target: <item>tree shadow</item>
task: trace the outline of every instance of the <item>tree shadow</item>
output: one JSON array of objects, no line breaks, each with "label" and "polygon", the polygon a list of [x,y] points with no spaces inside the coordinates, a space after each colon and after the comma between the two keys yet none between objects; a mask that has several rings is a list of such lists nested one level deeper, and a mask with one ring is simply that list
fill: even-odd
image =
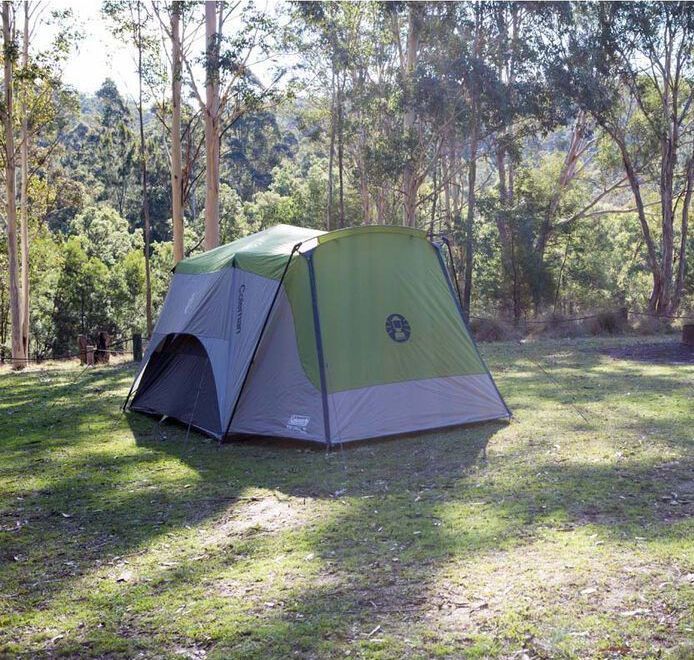
[{"label": "tree shadow", "polygon": [[[326,452],[243,442],[221,445],[181,426],[162,424],[140,414],[115,414],[132,373],[105,369],[88,373],[83,380],[46,395],[46,404],[25,402],[33,385],[25,385],[10,405],[27,430],[2,449],[13,465],[0,468],[1,475],[19,480],[27,473],[48,470],[47,484],[19,489],[24,500],[0,502],[0,582],[14,586],[15,611],[49,610],[58,599],[87,598],[92,609],[102,608],[103,629],[91,627],[51,644],[50,653],[100,655],[113,650],[104,634],[123,637],[122,655],[161,650],[144,620],[123,612],[123,605],[148,595],[151,608],[196,602],[202,615],[215,617],[191,629],[189,610],[174,611],[164,624],[176,638],[226,657],[330,656],[336,645],[354,640],[377,648],[379,632],[427,625],[427,613],[435,607],[441,572],[456,558],[480,559],[489,554],[532,544],[547,529],[594,529],[606,538],[622,541],[680,538],[693,513],[687,495],[694,462],[685,459],[669,467],[637,456],[621,463],[558,462],[551,457],[531,462],[529,444],[485,458],[488,445],[504,441],[506,423],[457,428]],[[177,567],[147,567],[146,582],[119,582],[111,587],[112,603],[98,594],[79,593],[80,581],[122,557],[148,551],[154,543],[186,533],[189,527],[214,536],[201,550],[196,544],[171,551]],[[527,379],[522,368],[502,373],[511,408],[525,415],[535,401],[562,403],[565,395],[536,374]],[[625,396],[638,372],[632,365],[620,366],[608,389],[602,381],[601,357],[592,355],[578,377],[591,387],[579,393],[579,405]],[[124,446],[134,440],[137,449],[119,454],[93,441],[96,430],[109,442],[109,433],[122,434]],[[665,393],[684,386],[679,379],[658,376],[655,386]],[[571,369],[575,356],[551,356],[549,368]],[[39,407],[55,403],[62,421],[49,418]],[[277,558],[289,555],[286,569],[278,578]],[[618,412],[613,423],[628,424],[627,412]],[[668,425],[649,418],[643,424]],[[563,422],[563,431],[575,422]]]},{"label": "tree shadow", "polygon": [[626,360],[650,364],[669,365],[694,365],[694,346],[686,345],[677,339],[669,342],[645,342],[623,347],[613,347],[605,348],[599,351],[615,360]]},{"label": "tree shadow", "polygon": [[[543,480],[534,480],[528,475],[519,475],[518,484],[476,488],[464,475],[441,494],[443,483],[429,491],[412,489],[409,479],[401,488],[392,484],[386,491],[374,486],[357,491],[374,497],[348,507],[312,538],[312,550],[324,565],[324,572],[310,584],[291,590],[270,611],[260,602],[249,610],[253,623],[211,647],[221,656],[286,657],[294,654],[311,657],[328,655],[343,642],[355,643],[375,652],[387,649],[393,656],[407,651],[392,646],[409,633],[430,628],[432,612],[441,617],[441,574],[455,558],[477,561],[482,557],[534,544],[549,528],[570,532],[584,527],[618,543],[682,541],[690,531],[685,525],[694,513],[691,502],[674,506],[660,499],[673,481],[664,482],[662,469],[652,466],[629,469],[584,465],[562,466],[539,465]],[[448,507],[466,512],[471,507],[486,510],[486,523],[481,526],[477,520],[468,525],[465,515],[448,516]],[[471,616],[477,606],[469,596],[454,606]],[[680,465],[676,477],[686,480],[694,464]],[[452,634],[464,647],[469,630],[453,630]]]},{"label": "tree shadow", "polygon": [[[131,372],[105,368],[86,373],[80,379],[63,382],[53,391],[34,396],[33,405],[22,398],[32,390],[32,383],[22,386],[10,405],[26,432],[12,438],[2,450],[13,462],[2,474],[21,481],[22,475],[42,471],[46,476],[15,490],[16,496],[0,505],[0,582],[12,586],[17,613],[50,609],[56,600],[70,599],[73,588],[92,573],[118,562],[118,558],[142,552],[154,541],[185,529],[229,518],[246,492],[260,490],[286,496],[336,503],[345,494],[370,497],[427,483],[431,486],[457,479],[479,459],[498,424],[402,438],[375,445],[367,444],[330,453],[238,443],[222,446],[180,426],[161,425],[137,413],[118,415],[115,411]],[[115,452],[107,446],[110,433],[122,435],[125,430],[134,440],[138,451]],[[172,459],[185,468],[173,478],[157,479]],[[262,551],[263,539],[249,539],[246,552]],[[126,597],[130,587],[123,583],[118,590]],[[60,417],[45,416],[54,405]],[[394,508],[391,515],[403,517],[405,512]],[[53,652],[68,643],[57,640]],[[9,438],[9,427],[0,430]],[[411,469],[402,472],[405,461]]]}]

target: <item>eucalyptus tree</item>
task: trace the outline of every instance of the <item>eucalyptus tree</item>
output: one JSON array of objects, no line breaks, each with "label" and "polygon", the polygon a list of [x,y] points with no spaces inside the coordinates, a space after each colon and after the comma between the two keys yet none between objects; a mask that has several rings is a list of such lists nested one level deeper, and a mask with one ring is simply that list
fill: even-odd
[{"label": "eucalyptus tree", "polygon": [[[373,34],[372,27],[378,11],[373,4],[342,2],[326,3],[298,2],[295,11],[301,29],[294,31],[289,44],[301,53],[303,69],[310,70],[311,76],[303,87],[311,103],[319,106],[321,114],[327,106],[328,122],[328,146],[326,228],[331,229],[345,226],[345,189],[349,175],[345,155],[350,153],[358,173],[365,224],[370,222],[370,203],[363,157],[366,142],[364,132],[365,85],[369,75],[370,55],[374,44],[368,40]],[[337,222],[335,218],[335,164],[337,160]],[[323,92],[329,88],[329,99]]]},{"label": "eucalyptus tree", "polygon": [[19,262],[17,248],[16,166],[17,160],[15,148],[14,125],[15,102],[14,95],[14,80],[17,56],[15,16],[15,7],[11,2],[5,2],[2,7],[3,50],[4,68],[4,102],[1,109],[4,132],[4,153],[7,239],[11,335],[11,353],[15,368],[22,368],[26,365],[22,362],[27,358],[22,339],[22,319],[19,275]]},{"label": "eucalyptus tree", "polygon": [[[15,360],[14,366],[21,369],[29,353],[30,321],[30,230],[29,184],[58,143],[63,109],[69,105],[69,99],[61,82],[61,67],[77,33],[70,25],[70,11],[49,10],[42,2],[22,2],[5,2],[2,9],[4,64],[4,103],[0,109],[4,132],[4,155],[6,198],[6,214],[8,245],[8,265],[12,335],[12,355]],[[33,45],[36,32],[49,26],[53,35],[39,51]],[[17,198],[16,177],[18,163],[19,167],[20,249],[20,261],[17,254]],[[40,135],[43,144],[36,146],[35,141]]]},{"label": "eucalyptus tree", "polygon": [[184,257],[184,214],[183,210],[184,196],[182,134],[182,95],[183,73],[183,53],[187,41],[184,20],[185,3],[175,0],[169,3],[152,3],[152,8],[169,43],[168,59],[170,70],[171,95],[170,102],[170,158],[172,213],[173,252],[174,265]]},{"label": "eucalyptus tree", "polygon": [[[220,236],[219,213],[220,156],[221,140],[226,131],[242,116],[275,101],[278,95],[277,86],[284,73],[282,69],[272,72],[270,81],[264,82],[253,70],[272,59],[274,42],[278,29],[276,21],[266,12],[257,8],[251,1],[230,3],[216,0],[204,3],[200,26],[204,25],[204,54],[198,58],[183,51],[182,58],[188,76],[187,81],[203,115],[205,130],[205,223],[204,249],[208,250],[218,246]],[[193,5],[194,11],[200,5]]]},{"label": "eucalyptus tree", "polygon": [[141,0],[108,0],[103,4],[102,11],[110,19],[112,32],[117,36],[130,42],[135,50],[135,62],[138,79],[137,111],[138,117],[141,196],[141,204],[143,223],[145,267],[146,299],[146,326],[147,336],[151,336],[153,325],[150,258],[151,254],[151,226],[150,211],[147,143],[145,137],[145,127],[144,112],[146,67],[153,66],[154,59],[151,55],[154,45],[158,43],[154,33],[153,16],[147,4]]},{"label": "eucalyptus tree", "polygon": [[[615,146],[632,194],[646,252],[645,259],[652,278],[652,288],[648,303],[649,310],[660,315],[676,314],[682,299],[686,280],[689,213],[694,186],[694,17],[687,2],[653,2],[649,3],[612,3],[574,7],[574,29],[561,45],[555,68],[556,86],[564,88],[593,119]],[[645,199],[650,187],[657,191],[661,222],[656,227],[649,216]],[[674,244],[678,232],[680,245]]]}]

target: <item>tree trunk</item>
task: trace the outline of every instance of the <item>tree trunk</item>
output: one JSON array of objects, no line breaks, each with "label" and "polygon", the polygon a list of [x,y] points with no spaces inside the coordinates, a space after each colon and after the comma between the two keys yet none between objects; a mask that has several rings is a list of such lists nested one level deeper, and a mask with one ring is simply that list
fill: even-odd
[{"label": "tree trunk", "polygon": [[476,182],[476,167],[478,143],[478,123],[476,119],[473,122],[472,132],[470,139],[470,159],[468,175],[468,202],[466,222],[465,265],[463,300],[463,309],[466,320],[468,322],[471,308],[472,274],[474,259],[473,246],[474,248],[473,235],[474,220],[476,201],[476,194],[475,190]]},{"label": "tree trunk", "polygon": [[[665,59],[663,68],[664,76],[662,91],[662,111],[663,127],[660,135],[661,157],[660,180],[661,220],[661,257],[662,261],[661,270],[661,289],[659,298],[657,302],[657,313],[666,315],[670,309],[672,289],[674,248],[674,172],[677,159],[678,141],[677,110],[673,93],[677,93],[671,76],[672,54],[672,40],[666,37],[665,50]],[[670,31],[666,29],[666,35]]]},{"label": "tree trunk", "polygon": [[662,283],[662,277],[655,246],[649,227],[641,194],[640,184],[624,141],[616,132],[612,131],[611,135],[618,147],[635,202],[639,220],[647,250],[647,261],[653,277],[653,286],[651,296],[649,300],[649,312],[658,312],[658,302],[661,297],[663,288]]},{"label": "tree trunk", "polygon": [[[21,312],[22,320],[21,329],[23,353],[27,358],[29,355],[30,303],[29,262],[29,215],[28,211],[29,145],[27,90],[28,80],[25,80],[22,86],[21,113],[20,178],[20,211],[21,227],[20,242],[22,279]],[[29,11],[28,0],[24,0],[23,6],[24,16],[22,54],[22,67],[24,71],[28,71],[29,59],[28,49],[29,43]]]},{"label": "tree trunk", "polygon": [[563,194],[576,176],[576,170],[579,159],[584,150],[586,130],[587,125],[585,112],[580,111],[573,128],[570,143],[560,173],[558,184],[551,198],[536,241],[536,251],[539,257],[539,263],[543,263],[546,246],[553,229],[553,225]]},{"label": "tree trunk", "polygon": [[13,367],[18,370],[25,366],[25,356],[22,340],[22,324],[17,243],[16,172],[16,162],[13,121],[13,108],[14,104],[13,89],[14,61],[10,55],[13,50],[12,19],[12,5],[8,2],[2,2],[3,43],[5,53],[4,64],[4,108],[3,119],[5,135],[6,218],[7,226],[9,284],[12,349]]},{"label": "tree trunk", "polygon": [[404,134],[406,142],[410,143],[403,171],[403,224],[413,228],[416,224],[416,208],[418,188],[418,179],[415,172],[414,156],[411,152],[414,140],[415,110],[413,79],[417,59],[418,37],[418,23],[415,13],[418,9],[412,1],[409,5],[406,59],[403,72],[406,86],[406,106],[403,121]]},{"label": "tree trunk", "polygon": [[505,215],[510,205],[508,197],[508,193],[506,181],[506,174],[505,151],[501,145],[497,147],[496,157],[496,161],[499,180],[499,194],[501,210],[495,215],[495,219],[500,239],[502,256],[502,263],[507,272],[508,277],[512,275],[512,264],[511,251],[512,233],[510,229]]},{"label": "tree trunk", "polygon": [[661,140],[661,166],[660,189],[661,211],[661,228],[662,232],[661,245],[662,264],[661,269],[661,289],[656,305],[658,314],[667,314],[670,309],[670,300],[672,289],[673,263],[674,253],[674,219],[673,196],[674,170],[676,155],[676,144],[670,135]]},{"label": "tree trunk", "polygon": [[171,12],[172,74],[172,114],[171,137],[171,175],[172,197],[172,218],[174,265],[184,258],[183,188],[181,129],[181,99],[182,77],[181,30],[180,22],[181,14],[181,2],[173,2]]},{"label": "tree trunk", "polygon": [[362,206],[363,223],[367,225],[372,224],[371,209],[371,199],[368,184],[368,180],[366,171],[366,167],[363,156],[363,149],[361,153],[359,165],[359,172],[360,194]]},{"label": "tree trunk", "polygon": [[336,97],[335,74],[335,62],[333,57],[332,63],[331,94],[330,129],[329,157],[328,168],[327,197],[326,222],[326,229],[329,231],[333,229],[332,215],[333,197],[334,163],[336,128]]},{"label": "tree trunk", "polygon": [[[470,139],[470,159],[468,173],[468,203],[466,223],[465,265],[463,299],[463,309],[466,321],[469,321],[471,309],[472,275],[474,260],[474,242],[473,238],[474,218],[476,207],[476,173],[479,132],[480,127],[479,118],[479,87],[477,83],[477,79],[473,76],[470,86],[472,123]],[[475,6],[475,36],[473,49],[474,59],[480,59],[481,41],[481,7]]]},{"label": "tree trunk", "polygon": [[694,189],[694,155],[688,160],[687,169],[686,186],[681,216],[681,226],[677,273],[675,281],[674,294],[670,306],[669,313],[673,315],[677,313],[684,291],[684,287],[686,271],[686,250],[688,235],[688,221],[689,209]]},{"label": "tree trunk", "polygon": [[141,29],[142,24],[140,15],[141,3],[137,2],[138,26],[137,43],[138,51],[138,74],[139,94],[138,105],[140,148],[142,195],[142,205],[144,224],[144,239],[146,306],[146,319],[147,337],[151,337],[153,324],[152,319],[151,275],[150,266],[150,222],[148,192],[148,181],[143,112],[143,70],[142,53],[143,47]]},{"label": "tree trunk", "polygon": [[219,115],[220,105],[219,78],[219,36],[217,32],[217,12],[224,10],[217,1],[207,1],[205,5],[206,47],[206,95],[205,118],[206,177],[205,216],[205,228],[204,247],[206,251],[219,246],[219,179],[220,145]]},{"label": "tree trunk", "polygon": [[344,83],[344,75],[341,83],[338,76],[338,174],[339,196],[339,228],[344,228],[345,224],[344,199],[344,184],[343,180],[344,170],[344,109],[343,105]]}]

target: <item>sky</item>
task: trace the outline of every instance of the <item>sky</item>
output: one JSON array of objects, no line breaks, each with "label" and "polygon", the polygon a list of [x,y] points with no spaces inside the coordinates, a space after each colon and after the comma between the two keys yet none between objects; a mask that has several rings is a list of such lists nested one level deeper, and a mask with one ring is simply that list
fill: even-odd
[{"label": "sky", "polygon": [[[113,38],[101,13],[101,0],[50,0],[48,8],[68,8],[72,10],[76,23],[83,35],[64,67],[64,81],[83,93],[92,94],[98,90],[105,78],[109,77],[113,79],[123,94],[133,97],[137,94],[137,78],[133,51],[126,46]],[[258,4],[274,13],[281,0],[258,0]],[[43,38],[49,39],[50,35],[44,32]],[[41,41],[40,35],[36,41]]]},{"label": "sky", "polygon": [[110,77],[115,81],[121,91],[129,95],[135,95],[137,90],[137,79],[134,60],[132,54],[111,36],[101,15],[101,3],[97,0],[65,0],[58,2],[54,0],[50,5],[71,8],[77,24],[84,35],[68,60],[64,69],[64,81],[84,93],[93,93],[98,90],[105,78]]}]

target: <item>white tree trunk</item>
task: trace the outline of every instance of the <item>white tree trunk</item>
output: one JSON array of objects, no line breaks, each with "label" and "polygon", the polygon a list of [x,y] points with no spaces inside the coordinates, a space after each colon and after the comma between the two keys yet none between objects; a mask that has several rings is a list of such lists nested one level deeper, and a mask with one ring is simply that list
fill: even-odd
[{"label": "white tree trunk", "polygon": [[[418,42],[418,28],[415,13],[416,9],[414,3],[410,3],[409,8],[406,59],[404,70],[406,83],[408,87],[407,102],[403,120],[404,135],[407,140],[414,140],[415,111],[412,86],[414,70],[416,66]],[[415,164],[412,157],[408,157],[403,172],[403,225],[413,227],[416,223],[416,208],[419,183],[415,170]]]},{"label": "white tree trunk", "polygon": [[148,179],[145,136],[144,131],[143,96],[143,48],[141,8],[141,3],[137,4],[137,28],[136,43],[138,50],[138,110],[140,145],[142,198],[142,205],[144,224],[145,287],[146,291],[146,323],[147,337],[151,338],[153,327],[151,282],[150,247],[151,228],[149,210],[148,187]]},{"label": "white tree trunk", "polygon": [[[21,108],[21,138],[20,160],[20,213],[21,227],[20,242],[22,281],[21,300],[21,315],[22,319],[21,330],[22,345],[24,354],[27,358],[29,354],[30,300],[29,267],[29,217],[28,208],[29,144],[27,93],[26,86],[29,81],[25,81],[22,89]],[[29,60],[28,52],[29,42],[29,5],[28,0],[24,0],[23,6],[24,14],[22,64],[23,69],[27,71]]]},{"label": "white tree trunk", "polygon": [[219,246],[219,174],[220,146],[219,113],[220,105],[219,82],[219,36],[217,32],[217,11],[222,11],[221,3],[208,1],[205,5],[206,45],[206,94],[205,117],[206,178],[205,215],[205,228],[204,247],[206,251]]},{"label": "white tree trunk", "polygon": [[[25,365],[24,360],[26,356],[23,351],[21,327],[22,323],[21,313],[17,243],[16,172],[16,163],[13,120],[12,119],[14,102],[13,93],[13,60],[7,56],[4,61],[4,96],[5,106],[3,116],[5,135],[6,216],[8,244],[8,258],[12,357],[18,361],[13,363],[14,368],[22,369]],[[12,51],[12,4],[4,1],[2,8],[3,45],[6,53]]]},{"label": "white tree trunk", "polygon": [[172,74],[172,114],[171,137],[171,175],[172,197],[172,217],[174,264],[178,263],[184,256],[184,249],[183,198],[182,187],[183,183],[182,168],[181,123],[182,56],[181,51],[181,2],[174,2],[171,11]]}]

